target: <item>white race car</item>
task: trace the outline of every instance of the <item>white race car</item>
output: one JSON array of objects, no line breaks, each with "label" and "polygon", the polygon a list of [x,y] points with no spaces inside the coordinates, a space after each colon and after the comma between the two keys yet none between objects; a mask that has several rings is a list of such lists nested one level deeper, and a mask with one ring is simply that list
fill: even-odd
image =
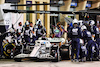
[{"label": "white race car", "polygon": [[65,39],[59,38],[48,38],[48,40],[37,40],[35,41],[35,45],[31,53],[29,54],[24,54],[22,53],[15,56],[14,59],[16,61],[20,61],[25,58],[36,59],[49,59],[53,61],[60,61],[60,57],[61,59],[60,54],[60,49],[59,51],[60,45],[59,47],[60,42],[61,42]]}]

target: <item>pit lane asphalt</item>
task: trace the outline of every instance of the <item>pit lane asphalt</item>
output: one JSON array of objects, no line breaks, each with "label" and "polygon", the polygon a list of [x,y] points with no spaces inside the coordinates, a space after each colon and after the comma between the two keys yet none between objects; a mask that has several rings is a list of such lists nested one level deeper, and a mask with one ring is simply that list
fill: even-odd
[{"label": "pit lane asphalt", "polygon": [[21,62],[15,62],[14,60],[10,59],[0,59],[0,67],[100,67],[100,61],[84,62],[77,63],[73,62],[69,61],[71,60],[66,60],[58,62],[52,62],[48,61],[40,62],[29,61],[29,60]]}]

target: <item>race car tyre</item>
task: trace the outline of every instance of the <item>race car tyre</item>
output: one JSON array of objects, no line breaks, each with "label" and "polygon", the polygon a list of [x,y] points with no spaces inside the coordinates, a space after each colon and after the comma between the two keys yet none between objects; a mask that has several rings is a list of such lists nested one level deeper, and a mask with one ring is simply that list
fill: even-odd
[{"label": "race car tyre", "polygon": [[60,47],[60,51],[61,59],[64,60],[69,60],[70,59],[69,55],[70,51],[69,50],[69,46],[63,45]]},{"label": "race car tyre", "polygon": [[[56,57],[55,62],[59,62],[61,60],[61,56],[57,56],[57,59]],[[58,54],[57,53],[57,55],[58,55]]]},{"label": "race car tyre", "polygon": [[8,43],[4,45],[3,46],[3,51],[5,58],[11,58],[11,54],[12,55],[15,48],[15,45],[12,43]]},{"label": "race car tyre", "polygon": [[55,54],[55,59],[52,60],[52,62],[57,62],[61,61],[61,58],[59,49],[58,46],[56,50],[57,52]]},{"label": "race car tyre", "polygon": [[53,62],[57,62],[61,61],[61,56],[56,55],[58,56],[56,58],[51,61]]}]

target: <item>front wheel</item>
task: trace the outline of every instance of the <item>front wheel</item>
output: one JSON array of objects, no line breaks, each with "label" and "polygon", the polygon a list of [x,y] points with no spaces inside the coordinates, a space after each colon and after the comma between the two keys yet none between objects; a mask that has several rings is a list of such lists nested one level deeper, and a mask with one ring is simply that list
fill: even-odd
[{"label": "front wheel", "polygon": [[61,61],[61,58],[59,49],[57,49],[54,54],[55,59],[53,59],[53,62],[57,62]]}]

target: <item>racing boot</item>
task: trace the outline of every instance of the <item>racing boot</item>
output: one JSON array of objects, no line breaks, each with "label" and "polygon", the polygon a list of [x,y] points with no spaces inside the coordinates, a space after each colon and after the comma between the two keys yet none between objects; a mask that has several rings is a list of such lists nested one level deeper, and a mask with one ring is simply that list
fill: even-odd
[{"label": "racing boot", "polygon": [[71,59],[71,62],[74,62],[74,59]]}]

